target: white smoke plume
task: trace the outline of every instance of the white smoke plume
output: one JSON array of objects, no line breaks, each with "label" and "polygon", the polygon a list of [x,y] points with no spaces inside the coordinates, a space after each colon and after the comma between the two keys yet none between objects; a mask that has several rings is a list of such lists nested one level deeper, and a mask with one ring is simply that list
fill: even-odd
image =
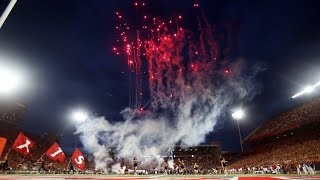
[{"label": "white smoke plume", "polygon": [[[141,166],[146,166],[151,163],[159,167],[164,159],[159,156],[166,153],[169,147],[179,144],[183,146],[194,146],[204,142],[207,134],[214,130],[215,126],[225,113],[229,106],[233,105],[237,102],[250,99],[258,92],[255,85],[255,76],[261,69],[255,67],[251,71],[242,60],[230,62],[220,59],[220,48],[214,37],[213,29],[207,24],[201,30],[197,39],[193,33],[186,30],[181,30],[176,37],[165,31],[154,40],[150,38],[144,47],[148,64],[150,95],[152,99],[150,110],[145,112],[144,116],[136,117],[130,117],[132,109],[126,108],[122,112],[125,121],[117,122],[109,121],[103,117],[92,117],[78,126],[76,131],[80,136],[81,141],[85,149],[95,157],[96,168],[107,171],[108,162],[112,162],[114,171],[119,172],[121,159],[129,159],[132,165],[132,158],[136,157],[141,162]],[[225,67],[229,69],[225,74]]]},{"label": "white smoke plume", "polygon": [[174,163],[173,159],[168,161],[168,165],[170,169],[174,169]]},{"label": "white smoke plume", "polygon": [[123,166],[122,167],[120,163],[115,163],[117,164],[112,165],[112,170],[110,170],[114,173],[119,174],[124,174],[124,170],[125,170]]}]

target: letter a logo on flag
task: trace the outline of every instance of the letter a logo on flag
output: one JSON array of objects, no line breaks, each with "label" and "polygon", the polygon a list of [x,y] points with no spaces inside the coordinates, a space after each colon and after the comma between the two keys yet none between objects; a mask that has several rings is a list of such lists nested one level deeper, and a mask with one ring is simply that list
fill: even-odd
[{"label": "letter a logo on flag", "polygon": [[0,137],[0,158],[1,156],[3,151],[6,143],[7,141],[7,139],[2,137]]},{"label": "letter a logo on flag", "polygon": [[14,149],[18,152],[19,152],[24,155],[28,155],[30,153],[30,149],[34,146],[35,143],[32,141],[21,132],[20,132],[18,136],[14,142],[13,146],[11,147]]},{"label": "letter a logo on flag", "polygon": [[64,162],[66,158],[66,157],[62,150],[56,142],[54,142],[54,144],[47,150],[45,154],[51,159],[58,162]]},{"label": "letter a logo on flag", "polygon": [[85,164],[84,157],[80,150],[77,147],[74,151],[72,156],[71,159],[75,166],[76,165],[79,169],[83,170],[85,168]]}]

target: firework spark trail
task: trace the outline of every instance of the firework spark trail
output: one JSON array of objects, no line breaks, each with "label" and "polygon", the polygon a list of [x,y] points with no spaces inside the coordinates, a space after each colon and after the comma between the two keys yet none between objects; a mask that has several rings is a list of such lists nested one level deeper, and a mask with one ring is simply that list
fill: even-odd
[{"label": "firework spark trail", "polygon": [[[243,73],[246,68],[241,60],[229,65],[233,74],[226,76],[217,65],[219,61],[219,47],[214,37],[214,32],[203,15],[204,26],[199,19],[199,35],[181,27],[173,31],[161,21],[155,24],[156,31],[137,39],[137,46],[142,49],[137,51],[133,44],[129,45],[127,52],[129,56],[128,62],[131,70],[141,71],[141,64],[136,66],[136,59],[137,55],[132,55],[135,51],[145,55],[143,59],[147,61],[148,65],[150,95],[152,99],[150,110],[146,110],[143,117],[133,117],[131,105],[121,112],[124,118],[124,122],[111,122],[102,117],[98,118],[93,117],[78,126],[76,133],[78,133],[85,149],[95,156],[96,168],[106,170],[108,160],[116,164],[120,158],[130,158],[137,156],[143,166],[154,161],[159,164],[164,160],[158,156],[165,153],[169,148],[177,144],[184,146],[195,146],[205,141],[205,137],[209,132],[213,131],[215,126],[228,107],[236,102],[255,95],[254,77],[258,71],[254,71],[249,75]],[[116,157],[111,157],[110,146],[115,147],[117,151]],[[118,164],[113,167],[120,167]],[[147,29],[151,31],[155,29]]]},{"label": "firework spark trail", "polygon": [[[154,100],[152,104],[154,109],[164,108],[172,110],[177,115],[177,119],[176,127],[179,133],[175,134],[176,142],[180,141],[184,144],[188,146],[196,145],[204,140],[205,135],[212,130],[216,122],[213,120],[219,116],[219,112],[230,102],[226,101],[219,102],[220,93],[221,87],[215,87],[221,84],[214,84],[213,82],[218,73],[214,72],[214,67],[218,48],[216,43],[213,39],[212,31],[210,27],[206,27],[202,29],[200,35],[201,49],[198,55],[205,58],[209,57],[208,61],[194,57],[195,52],[193,51],[194,47],[192,33],[185,30],[181,30],[178,36],[165,35],[160,38],[160,42],[151,43],[150,48],[146,47],[147,54],[147,58],[149,65],[149,71],[157,76],[150,79],[150,90]],[[193,47],[189,47],[188,57],[182,53],[188,45]],[[157,49],[152,48],[156,43]]]}]

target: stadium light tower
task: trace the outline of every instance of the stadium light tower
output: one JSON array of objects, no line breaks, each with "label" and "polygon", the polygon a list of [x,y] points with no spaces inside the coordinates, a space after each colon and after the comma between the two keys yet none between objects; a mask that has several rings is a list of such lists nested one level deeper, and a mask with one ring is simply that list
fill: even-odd
[{"label": "stadium light tower", "polygon": [[243,118],[245,115],[244,111],[241,109],[237,110],[232,114],[232,117],[236,120],[238,128],[239,136],[240,143],[242,152],[243,152],[242,138],[239,124],[239,120],[243,119]]},{"label": "stadium light tower", "polygon": [[74,121],[79,122],[84,122],[86,119],[87,121],[88,115],[87,111],[83,110],[75,110],[75,111],[71,113],[71,117]]}]

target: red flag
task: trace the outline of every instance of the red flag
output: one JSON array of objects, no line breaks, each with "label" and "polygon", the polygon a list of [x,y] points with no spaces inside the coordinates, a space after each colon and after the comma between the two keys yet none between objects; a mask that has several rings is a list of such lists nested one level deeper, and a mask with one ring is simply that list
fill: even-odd
[{"label": "red flag", "polygon": [[14,149],[18,152],[23,153],[21,154],[28,155],[30,153],[30,149],[34,146],[35,143],[27,137],[21,132],[20,132],[14,143],[12,147]]},{"label": "red flag", "polygon": [[6,143],[7,141],[7,139],[2,137],[0,137],[0,158],[1,156],[3,151]]},{"label": "red flag", "polygon": [[64,162],[66,158],[65,155],[62,150],[56,142],[54,142],[54,144],[47,150],[45,154],[51,159],[58,162]]},{"label": "red flag", "polygon": [[77,148],[75,148],[75,149],[71,158],[71,159],[75,166],[76,165],[79,169],[83,170],[85,168],[85,164],[84,157],[80,150]]}]

